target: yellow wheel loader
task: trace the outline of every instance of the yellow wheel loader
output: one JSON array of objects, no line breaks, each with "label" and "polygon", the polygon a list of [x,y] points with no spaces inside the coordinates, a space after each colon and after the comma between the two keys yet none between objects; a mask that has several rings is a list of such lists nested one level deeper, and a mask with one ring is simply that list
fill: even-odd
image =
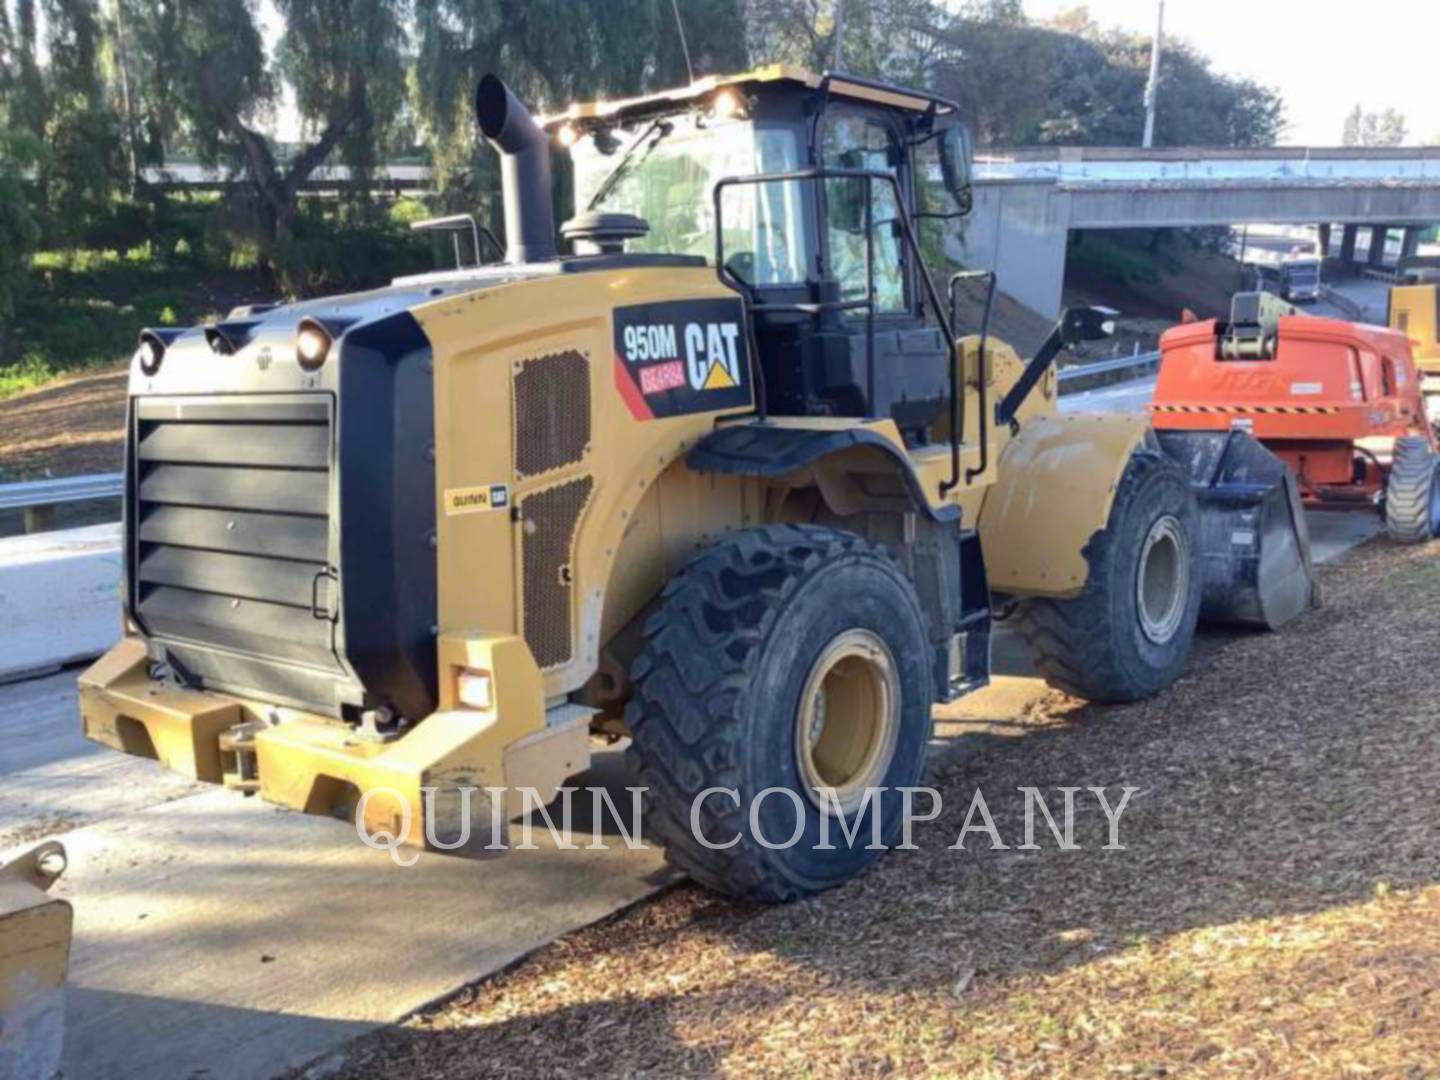
[{"label": "yellow wheel loader", "polygon": [[[1242,433],[1200,433],[1165,444],[1139,415],[1058,414],[1053,360],[1067,343],[1104,333],[1102,311],[1070,311],[1028,362],[984,332],[957,337],[945,288],[927,270],[916,219],[965,213],[971,200],[968,143],[954,104],[925,91],[773,66],[636,99],[576,107],[538,123],[494,76],[476,88],[476,123],[502,160],[507,256],[482,266],[480,226],[466,217],[424,224],[470,234],[475,261],[363,294],[236,311],[212,326],[144,331],[130,376],[125,601],[132,632],[81,678],[81,712],[90,738],[299,810],[347,817],[416,845],[474,854],[499,846],[527,788],[545,800],[588,764],[593,735],[623,736],[646,795],[645,827],[695,879],[731,895],[776,902],[840,883],[869,863],[900,828],[901,790],[923,780],[933,706],[987,684],[993,606],[1014,606],[1046,679],[1097,701],[1128,701],[1158,692],[1182,672],[1201,608],[1273,626],[1309,605],[1308,550],[1289,474]],[[573,250],[556,253],[550,154],[569,149],[577,212],[559,231]]]}]

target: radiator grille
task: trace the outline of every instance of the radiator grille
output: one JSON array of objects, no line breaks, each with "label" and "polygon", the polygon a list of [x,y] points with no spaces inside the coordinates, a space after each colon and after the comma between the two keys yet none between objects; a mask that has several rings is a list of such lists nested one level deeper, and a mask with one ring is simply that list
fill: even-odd
[{"label": "radiator grille", "polygon": [[524,361],[514,376],[514,464],[517,478],[539,475],[579,461],[586,451],[591,437],[590,418],[591,409],[589,363],[582,354],[573,350]]},{"label": "radiator grille", "polygon": [[148,635],[177,645],[174,652],[196,674],[218,686],[253,680],[253,665],[211,650],[338,671],[330,610],[337,603],[329,570],[331,427],[329,399],[317,396],[307,399],[140,399],[136,406],[133,437],[130,575],[133,607]]},{"label": "radiator grille", "polygon": [[585,476],[530,495],[519,504],[522,533],[523,633],[541,669],[562,665],[571,659],[573,638],[573,576],[571,561],[577,524],[591,493],[593,478]]}]

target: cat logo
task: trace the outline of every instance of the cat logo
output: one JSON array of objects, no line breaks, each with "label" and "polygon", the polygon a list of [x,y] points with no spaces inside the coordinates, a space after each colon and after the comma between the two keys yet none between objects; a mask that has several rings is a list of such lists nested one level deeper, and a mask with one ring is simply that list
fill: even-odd
[{"label": "cat logo", "polygon": [[688,380],[695,391],[731,389],[739,386],[742,378],[737,348],[740,329],[737,322],[686,324],[684,334]]}]

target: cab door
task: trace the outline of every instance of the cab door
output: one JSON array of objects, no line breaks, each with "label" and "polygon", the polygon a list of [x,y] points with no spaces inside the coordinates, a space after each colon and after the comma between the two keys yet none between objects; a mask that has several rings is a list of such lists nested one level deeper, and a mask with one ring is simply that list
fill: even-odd
[{"label": "cab door", "polygon": [[905,435],[923,441],[925,428],[937,417],[948,399],[950,350],[942,332],[921,317],[916,274],[905,243],[900,219],[913,200],[908,147],[890,113],[883,108],[831,103],[822,120],[818,149],[821,167],[887,172],[896,178],[896,185],[837,176],[824,181],[823,263],[826,276],[835,281],[841,302],[863,301],[873,295],[873,310],[843,307],[835,323],[842,336],[840,364],[852,373],[861,415],[894,419]]}]

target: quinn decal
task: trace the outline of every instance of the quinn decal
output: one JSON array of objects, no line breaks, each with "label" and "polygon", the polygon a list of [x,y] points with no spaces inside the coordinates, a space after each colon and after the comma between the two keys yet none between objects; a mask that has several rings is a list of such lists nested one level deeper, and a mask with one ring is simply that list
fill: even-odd
[{"label": "quinn decal", "polygon": [[444,505],[447,516],[508,508],[509,504],[508,486],[504,484],[491,484],[474,487],[448,489],[444,490]]},{"label": "quinn decal", "polygon": [[644,304],[614,309],[615,383],[633,416],[645,420],[698,413],[748,408],[752,402],[749,386],[749,357],[741,302],[737,299],[711,299]]}]

